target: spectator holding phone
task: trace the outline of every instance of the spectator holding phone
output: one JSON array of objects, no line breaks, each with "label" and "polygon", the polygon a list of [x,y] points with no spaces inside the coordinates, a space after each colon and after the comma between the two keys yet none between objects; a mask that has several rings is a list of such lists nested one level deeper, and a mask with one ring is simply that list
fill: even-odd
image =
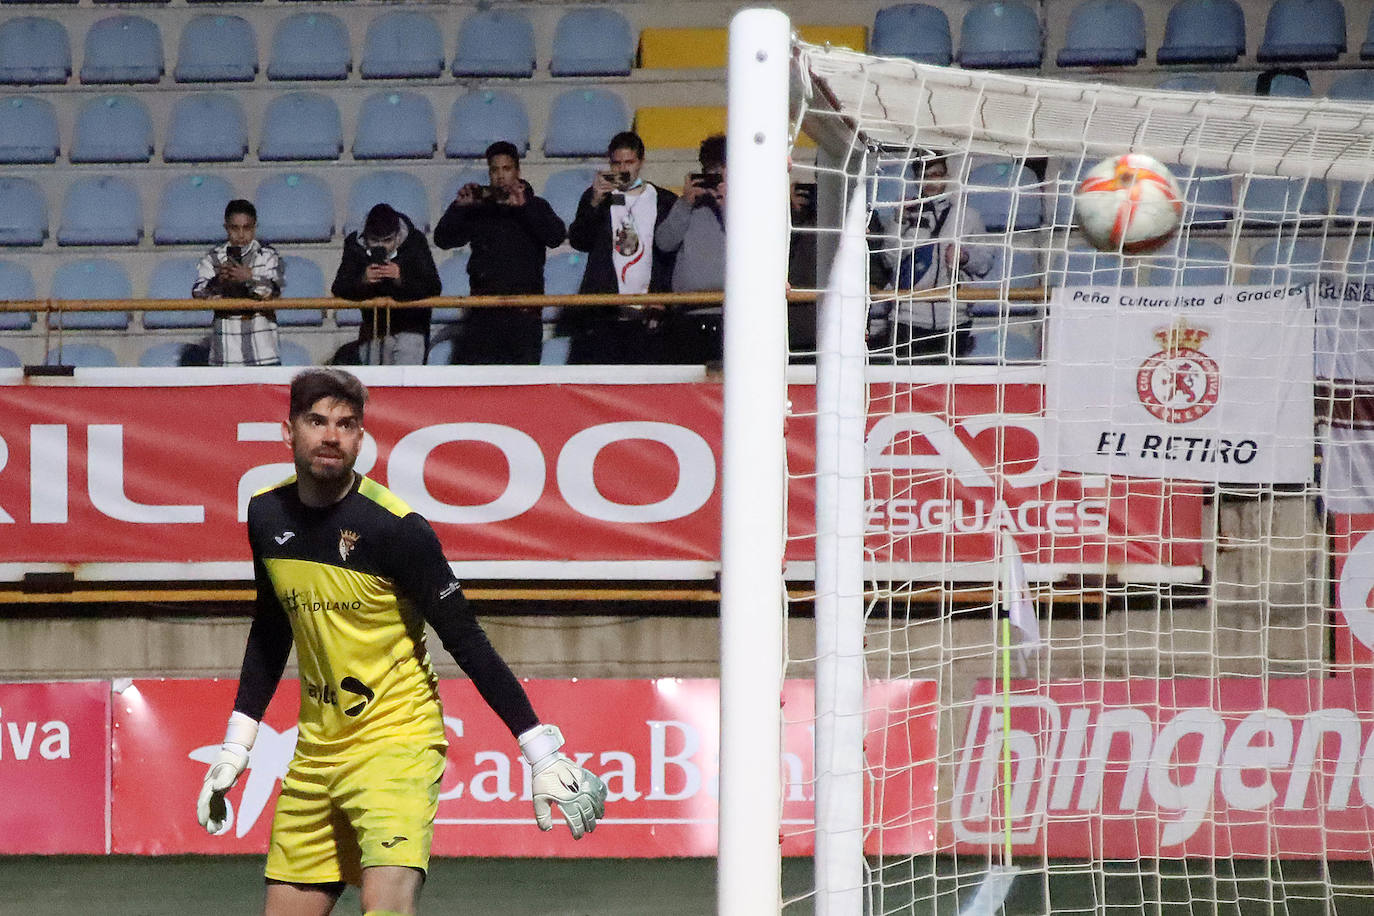
[{"label": "spectator holding phone", "polygon": [[[226,241],[208,251],[197,264],[197,278],[190,293],[194,299],[224,298],[268,300],[279,297],[283,280],[283,264],[275,249],[258,241],[255,236],[257,219],[256,209],[250,201],[235,198],[226,205],[224,217]],[[215,311],[210,341],[209,366],[244,366],[279,365],[278,329],[274,310],[220,309]]]},{"label": "spectator holding phone", "polygon": [[[572,248],[589,254],[579,290],[583,293],[639,294],[671,290],[673,256],[655,248],[655,236],[677,199],[677,195],[640,178],[645,156],[643,140],[632,131],[617,133],[608,144],[608,170],[599,173],[581,197],[568,236]],[[658,322],[660,309],[632,307],[565,308],[557,323],[558,332],[570,336],[569,364],[620,364],[642,362],[648,360],[650,324]]]},{"label": "spectator holding phone", "polygon": [[[498,141],[486,149],[490,185],[469,184],[462,186],[434,229],[434,242],[441,250],[471,245],[468,267],[471,295],[543,295],[546,250],[560,246],[565,238],[565,225],[545,199],[537,197],[529,183],[521,178],[519,151],[511,142]],[[542,348],[543,328],[540,307],[470,309],[454,345],[453,362],[460,364],[538,364]]]},{"label": "spectator holding phone", "polygon": [[[682,194],[656,232],[655,245],[659,251],[675,257],[671,285],[673,292],[722,290],[724,285],[726,180],[726,137],[714,134],[701,143],[698,155],[701,171],[687,174]],[[716,362],[721,359],[721,306],[688,307],[671,313],[665,327],[663,360],[675,363],[695,363]]]},{"label": "spectator holding phone", "polygon": [[[350,233],[344,243],[342,258],[332,286],[333,296],[356,301],[383,298],[407,302],[439,296],[441,283],[428,243],[409,218],[383,202],[374,206],[367,215],[361,232]],[[431,314],[430,308],[363,308],[359,335],[359,360],[362,364],[385,365],[419,365],[424,363],[428,345]]]}]

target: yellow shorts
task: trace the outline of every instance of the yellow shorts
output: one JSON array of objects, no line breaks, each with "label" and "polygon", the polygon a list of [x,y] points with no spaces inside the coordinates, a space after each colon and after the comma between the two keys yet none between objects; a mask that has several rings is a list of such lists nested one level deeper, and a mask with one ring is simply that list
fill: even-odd
[{"label": "yellow shorts", "polygon": [[442,748],[371,745],[355,756],[325,761],[295,755],[283,782],[273,822],[265,873],[268,879],[292,883],[361,883],[361,869],[376,866],[404,866],[427,870],[445,756]]}]

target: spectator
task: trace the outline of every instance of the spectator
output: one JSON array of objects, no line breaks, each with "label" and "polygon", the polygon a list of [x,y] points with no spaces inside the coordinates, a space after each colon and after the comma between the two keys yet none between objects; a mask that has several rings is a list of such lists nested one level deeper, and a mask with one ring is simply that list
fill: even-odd
[{"label": "spectator", "polygon": [[[671,289],[672,256],[656,250],[654,242],[658,226],[663,223],[678,195],[643,180],[640,175],[645,156],[644,144],[637,134],[627,131],[614,135],[607,148],[609,171],[599,173],[580,199],[575,218],[568,232],[571,246],[589,254],[579,290],[583,293],[640,294],[648,292],[665,292]],[[657,321],[658,315],[637,307],[612,307],[566,308],[557,323],[558,332],[570,336],[569,364],[618,364],[642,362],[648,358],[649,323]]]},{"label": "spectator", "polygon": [[[792,182],[790,199],[791,230],[789,240],[788,285],[792,290],[814,290],[817,284],[817,183]],[[816,304],[812,302],[796,302],[788,305],[788,333],[790,361],[796,363],[810,363],[815,361],[816,337]]]},{"label": "spectator", "polygon": [[[333,296],[354,301],[383,298],[405,303],[437,296],[441,293],[441,283],[428,243],[409,218],[385,203],[379,203],[368,212],[362,231],[350,233],[344,242],[343,255],[332,286]],[[359,335],[359,361],[364,364],[397,365],[418,365],[424,363],[428,345],[431,308],[363,308]]]},{"label": "spectator", "polygon": [[896,302],[878,303],[870,316],[869,349],[889,354],[895,362],[922,362],[966,355],[971,345],[971,322],[966,303],[953,300],[956,284],[986,277],[993,267],[993,252],[985,246],[969,243],[968,236],[988,231],[982,215],[967,203],[948,177],[948,160],[944,155],[932,154],[912,162],[910,169],[918,188],[915,198],[907,197],[893,213],[875,212],[869,230],[874,249],[870,270],[872,282],[883,288],[906,291],[947,290],[950,294],[936,298],[897,297]]},{"label": "spectator", "polygon": [[[726,137],[714,134],[702,142],[699,149],[700,171],[686,175],[682,194],[656,232],[655,244],[659,251],[675,256],[671,287],[674,292],[722,290],[724,285],[726,174]],[[720,361],[722,344],[720,306],[693,307],[673,310],[665,324],[663,360],[667,362],[702,363]]]},{"label": "spectator", "polygon": [[[441,250],[472,245],[468,265],[471,295],[543,295],[546,250],[559,246],[565,238],[565,226],[545,199],[536,197],[530,184],[521,178],[519,152],[512,142],[498,141],[485,150],[491,184],[485,187],[472,182],[461,187],[434,230],[434,242]],[[452,362],[462,364],[538,364],[542,347],[543,328],[540,307],[470,309],[455,342]]]},{"label": "spectator", "polygon": [[[250,201],[235,198],[226,205],[224,219],[227,240],[207,252],[197,264],[197,278],[190,293],[194,299],[224,298],[269,300],[279,297],[284,275],[283,262],[274,248],[259,242],[255,237],[257,218],[256,209]],[[279,365],[278,329],[274,310],[220,309],[215,311],[210,342],[209,366]]]}]

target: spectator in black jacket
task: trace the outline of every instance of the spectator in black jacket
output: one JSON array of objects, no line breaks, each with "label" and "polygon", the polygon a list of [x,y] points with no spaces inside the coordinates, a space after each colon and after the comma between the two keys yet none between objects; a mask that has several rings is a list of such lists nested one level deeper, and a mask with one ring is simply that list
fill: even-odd
[{"label": "spectator in black jacket", "polygon": [[[341,262],[332,285],[332,293],[335,297],[357,301],[386,297],[402,303],[437,296],[441,293],[441,283],[428,243],[409,218],[383,202],[373,207],[367,215],[362,231],[349,234],[345,241]],[[363,308],[359,335],[359,361],[364,364],[417,365],[424,363],[428,345],[431,313],[430,308],[381,309]]]},{"label": "spectator in black jacket", "polygon": [[[545,199],[536,197],[531,186],[520,177],[519,149],[507,141],[498,141],[486,149],[490,185],[464,184],[436,226],[433,240],[441,250],[472,245],[468,267],[471,295],[543,295],[546,250],[559,246],[565,238],[565,226]],[[541,307],[471,309],[454,344],[453,362],[463,364],[538,364],[542,345]]]},{"label": "spectator in black jacket", "polygon": [[[607,147],[609,170],[599,173],[581,197],[568,237],[573,248],[589,253],[579,291],[585,293],[638,294],[670,290],[674,255],[654,249],[654,235],[677,199],[677,195],[640,178],[645,156],[644,143],[637,134],[627,131],[614,136]],[[608,306],[565,309],[558,322],[558,332],[570,336],[569,364],[623,364],[649,361],[648,326],[659,319],[658,309]]]}]

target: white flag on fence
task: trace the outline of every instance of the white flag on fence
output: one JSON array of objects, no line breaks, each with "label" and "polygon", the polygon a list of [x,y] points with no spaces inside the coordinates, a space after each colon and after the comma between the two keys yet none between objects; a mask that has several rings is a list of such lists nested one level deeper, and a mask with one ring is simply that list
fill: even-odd
[{"label": "white flag on fence", "polygon": [[1041,643],[1036,606],[1031,596],[1026,572],[1022,557],[1010,533],[1004,528],[1001,532],[1000,594],[1001,612],[1005,614],[1018,635],[1016,648],[1023,666],[1026,654],[1039,647]]}]

